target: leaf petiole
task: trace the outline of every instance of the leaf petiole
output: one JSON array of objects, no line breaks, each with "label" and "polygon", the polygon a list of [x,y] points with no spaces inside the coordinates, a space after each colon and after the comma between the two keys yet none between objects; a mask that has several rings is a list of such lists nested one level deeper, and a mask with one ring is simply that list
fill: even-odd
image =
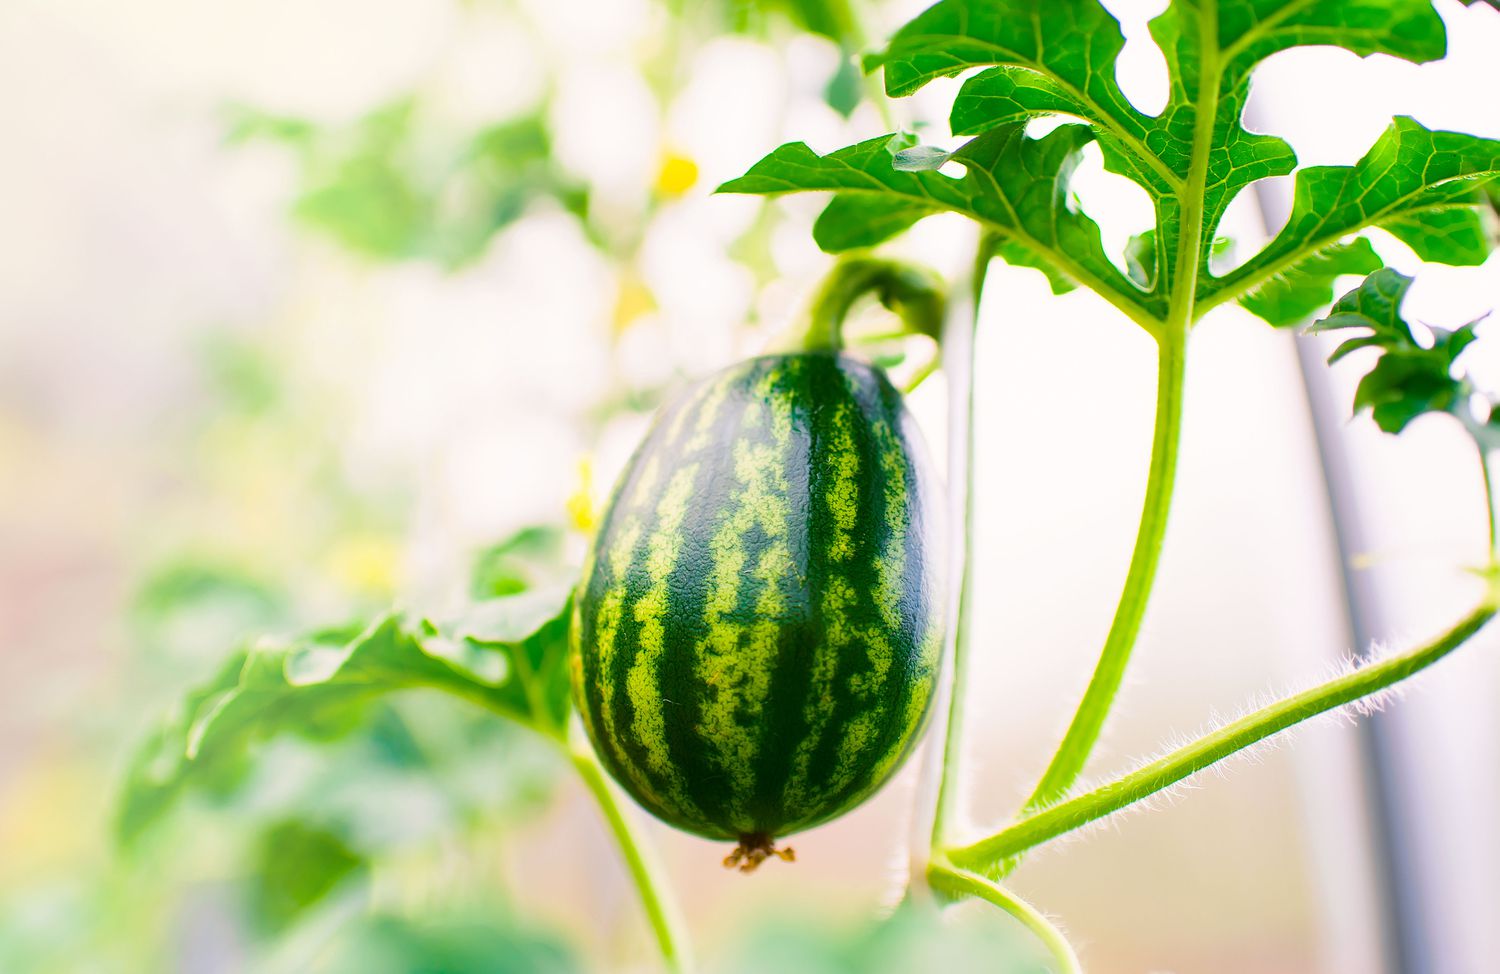
[{"label": "leaf petiole", "polygon": [[1135,545],[1117,609],[1094,672],[1066,734],[1044,774],[1023,807],[1023,814],[1053,803],[1066,794],[1081,773],[1097,740],[1120,686],[1139,631],[1156,574],[1165,534],[1176,472],[1183,407],[1186,331],[1165,333],[1159,341],[1157,406],[1147,487]]},{"label": "leaf petiole", "polygon": [[946,293],[942,278],[930,270],[900,261],[862,255],[843,257],[824,278],[812,300],[805,323],[781,343],[790,351],[837,351],[845,346],[842,330],[846,318],[859,300],[872,294],[887,309],[897,316],[906,334],[924,334],[937,339],[941,329],[946,303]]},{"label": "leaf petiole", "polygon": [[993,235],[983,233],[977,247],[969,295],[972,307],[966,321],[952,323],[953,337],[941,344],[942,362],[949,379],[950,411],[949,442],[950,475],[955,485],[961,484],[962,496],[958,503],[962,512],[960,531],[953,532],[954,551],[951,566],[956,569],[958,585],[950,642],[952,672],[944,737],[937,758],[940,768],[930,842],[933,852],[945,841],[952,824],[959,783],[959,761],[964,720],[964,695],[967,686],[970,646],[973,567],[969,549],[974,535],[975,505],[974,476],[974,342],[985,281],[998,241]]}]

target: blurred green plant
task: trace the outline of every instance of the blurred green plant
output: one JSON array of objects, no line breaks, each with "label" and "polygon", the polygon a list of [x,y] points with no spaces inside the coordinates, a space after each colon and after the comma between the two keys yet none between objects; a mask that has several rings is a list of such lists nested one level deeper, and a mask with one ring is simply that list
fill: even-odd
[{"label": "blurred green plant", "polygon": [[424,921],[396,915],[371,915],[359,919],[340,934],[333,948],[310,969],[310,974],[571,974],[582,969],[566,945],[556,938],[497,920],[492,910],[467,918],[457,910],[455,915]]},{"label": "blurred green plant", "polygon": [[333,830],[314,826],[300,819],[288,819],[274,824],[262,831],[257,840],[254,879],[250,887],[250,909],[259,929],[273,935],[285,929],[308,909],[321,901],[346,880],[361,873],[367,866],[367,859]]},{"label": "blurred green plant", "polygon": [[232,145],[265,139],[292,148],[299,162],[301,186],[294,206],[295,217],[352,252],[379,261],[429,260],[454,270],[480,257],[493,237],[541,199],[549,199],[587,223],[589,191],[554,161],[544,105],[525,115],[460,133],[447,132],[428,122],[419,99],[410,95],[374,110],[348,126],[322,126],[305,119],[269,115],[241,105],[231,109],[229,140]]},{"label": "blurred green plant", "polygon": [[768,916],[747,924],[748,929],[723,962],[712,969],[718,974],[764,974],[768,972],[796,972],[800,974],[908,974],[919,971],[972,971],[981,963],[984,970],[1016,974],[1034,974],[1043,970],[1045,961],[1017,930],[989,922],[990,916],[943,916],[932,905],[905,901],[887,917],[844,924],[825,917]]}]

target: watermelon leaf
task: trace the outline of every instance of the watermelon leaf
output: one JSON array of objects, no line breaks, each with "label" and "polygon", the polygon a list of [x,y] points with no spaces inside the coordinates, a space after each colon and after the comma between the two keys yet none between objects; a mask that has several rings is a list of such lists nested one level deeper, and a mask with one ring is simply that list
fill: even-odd
[{"label": "watermelon leaf", "polygon": [[1500,443],[1500,426],[1474,419],[1469,402],[1476,390],[1470,378],[1455,366],[1462,353],[1475,339],[1476,320],[1451,331],[1429,326],[1433,342],[1422,344],[1411,324],[1401,316],[1401,306],[1414,279],[1387,267],[1370,274],[1359,286],[1338,299],[1328,314],[1310,327],[1309,332],[1361,332],[1345,338],[1328,359],[1332,363],[1361,348],[1374,348],[1380,354],[1375,364],[1356,387],[1354,411],[1370,410],[1377,425],[1386,433],[1400,433],[1414,418],[1430,412],[1448,413],[1459,419],[1484,450]]},{"label": "watermelon leaf", "polygon": [[[1476,209],[1482,187],[1500,174],[1500,141],[1426,128],[1411,118],[1399,118],[1353,166],[1319,166],[1298,172],[1290,221],[1265,249],[1222,277],[1208,269],[1217,229],[1230,202],[1257,180],[1293,173],[1297,158],[1284,139],[1248,131],[1241,122],[1254,68],[1271,55],[1302,45],[1336,45],[1361,56],[1383,54],[1421,64],[1444,56],[1444,24],[1428,0],[1173,1],[1150,25],[1171,75],[1168,104],[1156,117],[1137,110],[1116,83],[1116,63],[1125,43],[1118,23],[1097,0],[1052,5],[1015,0],[942,0],[899,29],[884,52],[867,58],[866,69],[883,68],[889,95],[908,96],[934,79],[970,73],[954,100],[949,121],[953,135],[974,137],[952,153],[880,137],[819,156],[801,143],[785,144],[719,190],[740,193],[835,192],[816,235],[825,250],[871,245],[902,231],[925,215],[949,210],[974,218],[1000,237],[999,257],[1046,271],[1056,290],[1061,279],[1091,288],[1152,332],[1170,314],[1194,321],[1217,305],[1236,301],[1274,324],[1297,323],[1331,300],[1335,277],[1378,267],[1368,244],[1350,239],[1369,227],[1383,227],[1429,260],[1467,266],[1482,262],[1492,245]],[[1097,144],[1106,168],[1137,183],[1152,198],[1157,219],[1150,238],[1136,237],[1119,271],[1100,243],[1099,229],[1072,198],[1071,177],[1087,144]],[[1072,122],[1036,138],[1026,132],[1027,122],[1058,115]],[[966,167],[959,179],[933,171],[949,159]]]},{"label": "watermelon leaf", "polygon": [[1054,203],[1067,195],[1067,186],[1082,147],[1094,137],[1085,125],[1065,125],[1039,139],[1029,138],[1019,124],[986,132],[943,160],[963,164],[966,175],[956,179],[927,167],[938,155],[911,156],[906,139],[898,134],[881,136],[820,157],[801,142],[784,145],[752,167],[745,175],[720,186],[720,192],[768,194],[828,189],[847,197],[877,200],[857,205],[835,198],[840,220],[864,216],[867,224],[845,229],[843,239],[874,243],[930,214],[946,210],[961,213],[999,231],[1069,279],[1088,286],[1134,317],[1148,318],[1165,312],[1110,262],[1103,249],[1098,226],[1086,214]]},{"label": "watermelon leaf", "polygon": [[443,690],[560,741],[565,737],[570,704],[566,666],[570,588],[554,587],[482,602],[469,615],[443,626],[398,612],[389,612],[365,626],[322,631],[288,641],[262,640],[230,657],[214,678],[190,693],[139,750],[129,770],[116,821],[120,837],[128,842],[163,815],[189,785],[207,786],[235,772],[251,745],[284,732],[315,733],[360,722],[369,702],[391,692],[421,688]]}]

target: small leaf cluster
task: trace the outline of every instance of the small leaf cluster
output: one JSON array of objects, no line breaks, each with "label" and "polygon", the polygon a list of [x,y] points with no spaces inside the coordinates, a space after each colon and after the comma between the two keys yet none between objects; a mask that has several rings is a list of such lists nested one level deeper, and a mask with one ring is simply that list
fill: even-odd
[{"label": "small leaf cluster", "polygon": [[1451,330],[1428,326],[1432,341],[1424,344],[1413,325],[1402,316],[1401,308],[1414,279],[1387,266],[1368,276],[1359,286],[1342,296],[1325,316],[1308,329],[1312,332],[1338,332],[1345,336],[1329,358],[1331,364],[1362,348],[1374,348],[1379,354],[1376,363],[1357,385],[1354,401],[1355,413],[1368,409],[1379,428],[1388,433],[1401,433],[1416,417],[1433,412],[1451,414],[1460,420],[1485,450],[1500,444],[1500,410],[1492,409],[1486,420],[1475,419],[1470,403],[1478,390],[1468,375],[1459,368],[1458,359],[1475,339],[1480,319]]}]

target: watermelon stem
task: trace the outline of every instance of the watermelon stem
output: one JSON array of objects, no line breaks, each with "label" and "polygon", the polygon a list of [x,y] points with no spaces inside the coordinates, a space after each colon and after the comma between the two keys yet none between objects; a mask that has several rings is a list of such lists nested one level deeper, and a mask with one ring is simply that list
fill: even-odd
[{"label": "watermelon stem", "polygon": [[596,801],[624,859],[669,974],[686,974],[694,968],[685,923],[652,851],[621,795],[607,776],[595,753],[582,741],[567,747],[567,754],[583,782]]},{"label": "watermelon stem", "polygon": [[967,687],[972,627],[973,566],[970,549],[975,520],[974,437],[974,338],[988,270],[1000,240],[987,232],[979,241],[970,278],[963,293],[968,307],[956,310],[946,340],[941,345],[942,366],[948,378],[949,404],[948,448],[950,508],[960,515],[950,531],[950,574],[958,580],[948,610],[948,642],[944,652],[952,661],[934,717],[946,723],[942,737],[932,742],[927,760],[936,791],[932,803],[928,855],[945,843],[953,826],[960,785],[959,759],[964,722],[965,691]]},{"label": "watermelon stem", "polygon": [[935,339],[939,338],[946,302],[946,291],[941,277],[929,269],[904,262],[864,255],[841,258],[822,281],[811,303],[805,324],[789,341],[787,351],[838,351],[844,347],[843,326],[850,312],[863,297],[872,296],[900,319],[904,333],[926,335]]},{"label": "watermelon stem", "polygon": [[740,835],[738,845],[724,860],[724,867],[746,873],[754,872],[761,863],[774,856],[788,862],[795,862],[795,851],[789,847],[776,848],[773,836],[766,833],[748,833]]},{"label": "watermelon stem", "polygon": [[1111,710],[1138,636],[1159,565],[1174,487],[1182,423],[1187,332],[1183,323],[1158,336],[1159,363],[1156,413],[1147,485],[1135,545],[1118,605],[1096,667],[1070,725],[1049,766],[1021,811],[1026,815],[1065,797],[1084,769]]},{"label": "watermelon stem", "polygon": [[1044,914],[1033,905],[1003,886],[969,870],[957,866],[939,856],[928,866],[928,880],[933,889],[950,898],[958,900],[971,896],[984,900],[1006,912],[1030,930],[1047,949],[1055,962],[1057,974],[1082,974],[1082,965],[1074,949],[1062,931]]}]

